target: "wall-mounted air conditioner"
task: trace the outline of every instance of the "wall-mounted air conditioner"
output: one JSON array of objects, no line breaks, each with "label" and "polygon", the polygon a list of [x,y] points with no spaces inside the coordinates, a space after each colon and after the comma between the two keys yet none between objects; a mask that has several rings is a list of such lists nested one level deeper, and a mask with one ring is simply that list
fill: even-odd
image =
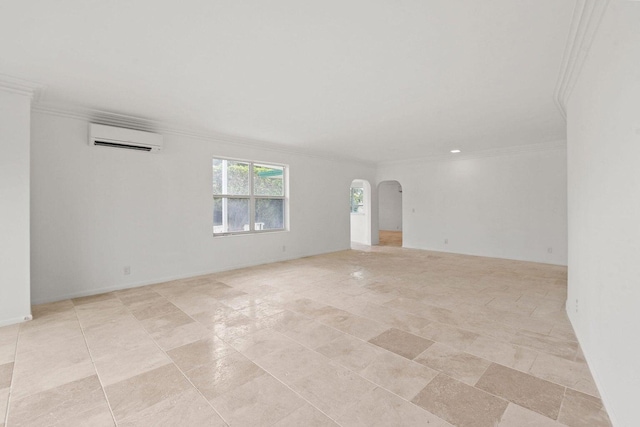
[{"label": "wall-mounted air conditioner", "polygon": [[98,146],[127,149],[150,152],[157,152],[161,150],[163,146],[163,139],[162,135],[149,132],[96,124],[90,124],[89,141],[89,145]]}]

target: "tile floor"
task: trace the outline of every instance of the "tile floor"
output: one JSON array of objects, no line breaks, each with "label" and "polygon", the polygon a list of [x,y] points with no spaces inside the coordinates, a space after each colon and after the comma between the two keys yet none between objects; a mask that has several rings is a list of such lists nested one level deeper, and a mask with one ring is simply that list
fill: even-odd
[{"label": "tile floor", "polygon": [[424,426],[609,426],[608,418],[563,308],[566,295],[566,269],[558,266],[385,247],[373,247],[290,261],[35,306],[31,322],[0,328],[0,426],[147,426],[151,425],[216,426],[232,425],[259,426]]}]

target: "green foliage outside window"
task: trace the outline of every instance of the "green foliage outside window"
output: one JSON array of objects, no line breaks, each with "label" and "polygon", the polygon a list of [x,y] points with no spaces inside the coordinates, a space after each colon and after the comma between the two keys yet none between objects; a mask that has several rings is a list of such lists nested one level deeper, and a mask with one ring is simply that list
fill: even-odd
[{"label": "green foliage outside window", "polygon": [[351,213],[364,213],[364,188],[351,188]]}]

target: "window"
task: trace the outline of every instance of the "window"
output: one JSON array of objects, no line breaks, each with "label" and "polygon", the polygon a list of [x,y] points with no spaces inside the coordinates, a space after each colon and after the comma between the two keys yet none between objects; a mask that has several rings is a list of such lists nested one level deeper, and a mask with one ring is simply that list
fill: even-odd
[{"label": "window", "polygon": [[217,235],[284,230],[286,223],[286,167],[282,165],[275,165],[236,160],[214,158],[212,163],[213,169],[213,234]]},{"label": "window", "polygon": [[351,187],[351,213],[364,213],[364,188],[359,188]]}]

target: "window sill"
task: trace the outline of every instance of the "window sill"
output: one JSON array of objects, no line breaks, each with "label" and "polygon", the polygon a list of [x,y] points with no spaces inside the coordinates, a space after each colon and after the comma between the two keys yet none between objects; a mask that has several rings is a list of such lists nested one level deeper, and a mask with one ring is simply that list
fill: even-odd
[{"label": "window sill", "polygon": [[276,230],[270,230],[252,231],[240,232],[224,233],[212,234],[212,237],[216,238],[225,237],[246,236],[259,235],[270,234],[283,233],[287,233],[291,230],[285,229],[280,229]]}]

